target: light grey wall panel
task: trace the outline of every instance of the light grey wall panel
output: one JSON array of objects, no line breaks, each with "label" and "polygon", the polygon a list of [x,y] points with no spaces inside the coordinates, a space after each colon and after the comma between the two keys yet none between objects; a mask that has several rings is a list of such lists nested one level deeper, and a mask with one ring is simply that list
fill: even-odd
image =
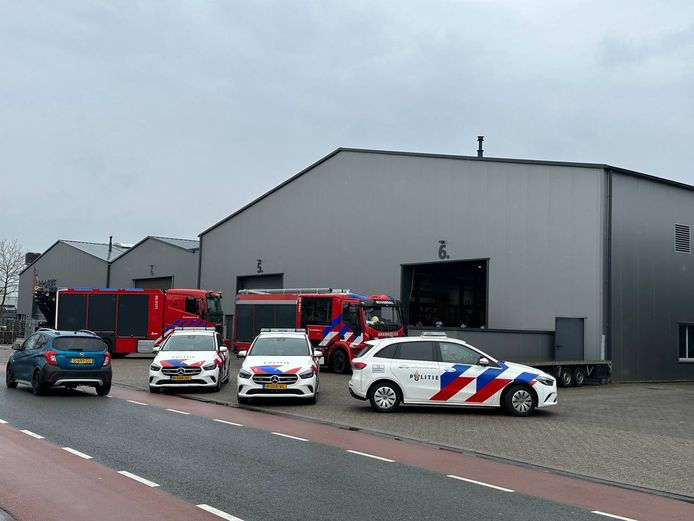
[{"label": "light grey wall panel", "polygon": [[197,288],[198,252],[188,251],[155,239],[149,238],[130,251],[116,259],[111,265],[110,287],[132,287],[134,279],[142,279],[154,277],[173,277],[173,288]]},{"label": "light grey wall panel", "polygon": [[687,224],[694,228],[694,192],[679,188],[619,174],[613,174],[612,199],[612,246],[611,259],[612,271],[611,340],[614,380],[694,379],[694,364],[678,362],[678,321],[694,323],[694,259],[692,254],[674,253],[674,223]]},{"label": "light grey wall panel", "polygon": [[106,283],[106,274],[107,266],[106,262],[64,243],[59,243],[50,249],[37,261],[20,276],[19,303],[18,313],[30,314],[32,310],[33,296],[33,271],[36,267],[38,279],[56,279],[57,287],[104,287]]},{"label": "light grey wall panel", "polygon": [[343,151],[203,236],[201,286],[219,288],[226,293],[225,312],[232,313],[236,276],[255,275],[259,258],[265,273],[284,273],[284,287],[346,287],[363,292],[383,292],[399,296],[401,264],[437,262],[438,240],[447,240],[450,260],[489,258],[489,328],[553,330],[555,316],[586,317],[586,357],[599,359],[602,333],[602,254],[604,173],[602,169],[394,155]]}]

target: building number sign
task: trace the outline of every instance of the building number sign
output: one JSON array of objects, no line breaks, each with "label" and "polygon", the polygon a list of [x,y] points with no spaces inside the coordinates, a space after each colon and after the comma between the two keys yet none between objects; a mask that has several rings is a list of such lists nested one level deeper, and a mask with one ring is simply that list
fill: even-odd
[{"label": "building number sign", "polygon": [[438,255],[439,259],[441,260],[445,260],[451,258],[448,254],[446,249],[447,243],[445,240],[439,240]]},{"label": "building number sign", "polygon": [[262,259],[257,259],[257,269],[256,273],[261,274],[263,273],[262,263]]}]

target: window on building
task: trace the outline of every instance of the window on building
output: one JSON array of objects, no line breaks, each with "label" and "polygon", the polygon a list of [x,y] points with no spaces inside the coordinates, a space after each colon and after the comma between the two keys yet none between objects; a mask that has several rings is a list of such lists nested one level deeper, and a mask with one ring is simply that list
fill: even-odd
[{"label": "window on building", "polygon": [[679,324],[679,361],[694,361],[694,324]]}]

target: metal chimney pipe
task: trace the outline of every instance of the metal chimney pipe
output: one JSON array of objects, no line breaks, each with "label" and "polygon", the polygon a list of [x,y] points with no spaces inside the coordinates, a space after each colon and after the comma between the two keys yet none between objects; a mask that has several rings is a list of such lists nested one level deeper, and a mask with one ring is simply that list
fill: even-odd
[{"label": "metal chimney pipe", "polygon": [[482,158],[483,156],[483,151],[484,153],[482,146],[484,140],[484,136],[479,136],[477,137],[478,141],[478,145],[477,156],[478,158]]},{"label": "metal chimney pipe", "polygon": [[113,236],[110,236],[109,239],[109,247],[108,252],[111,253],[112,251],[112,242]]}]

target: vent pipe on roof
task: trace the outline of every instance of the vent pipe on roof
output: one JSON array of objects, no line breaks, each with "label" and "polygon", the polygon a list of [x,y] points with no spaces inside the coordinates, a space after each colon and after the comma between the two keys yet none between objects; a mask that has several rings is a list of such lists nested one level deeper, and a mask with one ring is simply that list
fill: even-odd
[{"label": "vent pipe on roof", "polygon": [[109,255],[112,251],[113,241],[112,243],[113,236],[110,236],[109,239],[109,247],[108,249]]},{"label": "vent pipe on roof", "polygon": [[482,144],[484,140],[484,136],[479,136],[477,137],[478,141],[478,144],[477,157],[482,159],[484,150],[483,152]]}]

